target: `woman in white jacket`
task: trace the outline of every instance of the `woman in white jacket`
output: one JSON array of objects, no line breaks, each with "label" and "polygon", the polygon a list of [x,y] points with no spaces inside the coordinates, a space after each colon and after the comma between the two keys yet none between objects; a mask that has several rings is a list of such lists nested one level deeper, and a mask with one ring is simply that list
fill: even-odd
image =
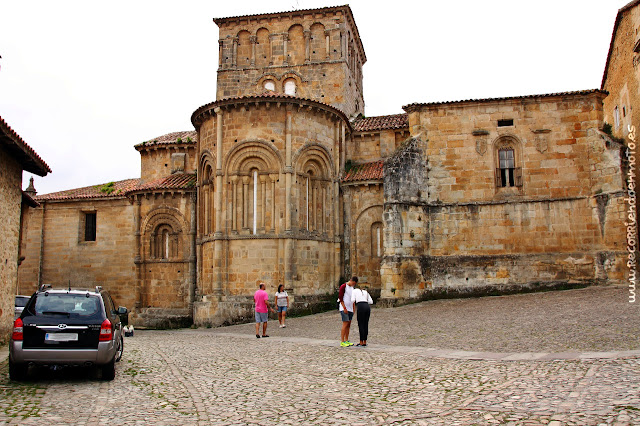
[{"label": "woman in white jacket", "polygon": [[356,346],[367,347],[368,326],[370,315],[370,305],[373,304],[373,300],[365,288],[358,287],[352,291],[352,299],[354,303],[358,325],[360,338],[360,342]]}]

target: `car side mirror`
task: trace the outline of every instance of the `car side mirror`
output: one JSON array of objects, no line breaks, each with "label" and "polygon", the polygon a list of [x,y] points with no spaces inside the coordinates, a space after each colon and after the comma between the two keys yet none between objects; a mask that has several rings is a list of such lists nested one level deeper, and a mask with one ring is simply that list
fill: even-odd
[{"label": "car side mirror", "polygon": [[118,309],[118,315],[126,315],[128,312],[127,308],[125,307],[120,306]]}]

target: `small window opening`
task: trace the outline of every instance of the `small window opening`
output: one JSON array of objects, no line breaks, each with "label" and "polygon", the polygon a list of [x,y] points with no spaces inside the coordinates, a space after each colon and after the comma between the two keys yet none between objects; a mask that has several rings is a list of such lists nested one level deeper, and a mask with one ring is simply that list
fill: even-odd
[{"label": "small window opening", "polygon": [[96,226],[97,224],[96,219],[97,217],[96,212],[89,212],[85,214],[85,241],[96,241]]},{"label": "small window opening", "polygon": [[513,125],[513,119],[500,119],[502,120],[498,120],[498,127],[514,126]]},{"label": "small window opening", "polygon": [[275,91],[275,82],[271,80],[268,80],[264,82],[264,89],[271,91]]},{"label": "small window opening", "polygon": [[296,84],[294,79],[287,79],[284,84],[284,90],[285,94],[290,95],[295,95],[296,93]]}]

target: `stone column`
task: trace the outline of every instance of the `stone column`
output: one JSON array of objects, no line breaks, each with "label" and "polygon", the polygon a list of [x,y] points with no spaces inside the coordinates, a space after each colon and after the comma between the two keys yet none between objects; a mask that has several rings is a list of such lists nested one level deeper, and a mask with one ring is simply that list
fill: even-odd
[{"label": "stone column", "polygon": [[262,205],[260,211],[260,222],[258,223],[258,227],[264,234],[265,226],[266,202],[266,180],[267,176],[263,175],[259,175],[260,187],[260,196]]},{"label": "stone column", "polygon": [[223,114],[221,109],[218,107],[214,109],[216,116],[216,184],[214,188],[215,192],[215,227],[214,231],[220,237],[222,233],[222,198],[223,192],[222,184],[223,180],[222,163],[222,139],[223,135],[222,128]]},{"label": "stone column", "polygon": [[141,306],[142,300],[142,296],[141,291],[143,283],[142,280],[142,271],[143,265],[141,253],[142,246],[141,235],[141,196],[136,194],[134,204],[134,220],[135,232],[136,248],[134,262],[136,266],[135,305],[136,309]]},{"label": "stone column", "polygon": [[191,207],[189,238],[190,243],[189,266],[189,276],[188,299],[189,312],[190,311],[193,319],[194,316],[193,307],[197,288],[196,261],[197,257],[196,252],[196,239],[197,233],[196,229],[197,225],[196,215],[197,203],[197,195],[195,191],[190,194],[190,209]]},{"label": "stone column", "polygon": [[286,178],[285,209],[285,232],[291,232],[292,228],[291,207],[292,209],[292,175],[293,171],[292,166],[292,137],[291,133],[292,129],[292,108],[290,104],[287,104],[286,109],[285,138],[285,168]]},{"label": "stone column", "polygon": [[255,36],[250,36],[250,41],[252,49],[251,58],[251,63],[250,61],[251,67],[255,67],[256,61],[256,47],[257,37]]},{"label": "stone column", "polygon": [[213,265],[213,294],[219,301],[222,296],[223,267],[224,263],[223,258],[223,242],[221,238],[223,235],[222,221],[223,211],[222,207],[223,189],[223,179],[224,173],[222,170],[222,149],[223,127],[223,113],[220,107],[216,107],[214,111],[216,115],[216,170],[215,174],[216,184],[214,188],[215,192],[215,198],[214,202],[215,208],[214,248]]},{"label": "stone column", "polygon": [[310,30],[304,30],[303,35],[304,33],[305,51],[305,58],[304,62],[305,64],[310,62],[310,38],[311,34]]},{"label": "stone column", "polygon": [[277,229],[276,222],[277,224],[276,213],[276,206],[277,202],[276,195],[276,183],[278,176],[277,174],[270,174],[269,176],[271,183],[271,201],[272,199],[271,208],[271,217],[270,230],[277,233]]},{"label": "stone column", "polygon": [[312,181],[312,204],[312,209],[311,214],[313,231],[317,231],[318,229],[317,211],[318,193],[318,182],[316,181]]},{"label": "stone column", "polygon": [[326,199],[327,195],[326,182],[322,184],[322,194],[321,199],[322,207],[321,205],[322,219],[322,232],[325,233],[327,232],[326,221],[327,214],[326,207],[328,204]]}]

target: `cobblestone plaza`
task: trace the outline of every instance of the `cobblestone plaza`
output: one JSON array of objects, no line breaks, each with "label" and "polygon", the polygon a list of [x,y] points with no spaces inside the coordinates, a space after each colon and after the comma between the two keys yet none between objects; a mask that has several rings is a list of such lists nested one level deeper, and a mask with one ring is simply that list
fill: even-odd
[{"label": "cobblestone plaza", "polygon": [[[587,289],[496,297],[431,301],[397,308],[373,308],[368,348],[338,347],[340,320],[335,312],[288,319],[286,329],[279,329],[275,320],[270,321],[268,339],[255,339],[253,323],[227,327],[153,331],[139,330],[125,341],[125,353],[113,382],[101,382],[92,370],[31,370],[30,380],[22,383],[9,382],[5,348],[0,349],[0,424],[40,425],[73,424],[85,425],[114,424],[198,425],[219,424],[331,424],[562,425],[627,425],[640,424],[640,305],[628,303],[625,287],[592,287]],[[357,341],[357,322],[353,321],[351,339]]]}]

